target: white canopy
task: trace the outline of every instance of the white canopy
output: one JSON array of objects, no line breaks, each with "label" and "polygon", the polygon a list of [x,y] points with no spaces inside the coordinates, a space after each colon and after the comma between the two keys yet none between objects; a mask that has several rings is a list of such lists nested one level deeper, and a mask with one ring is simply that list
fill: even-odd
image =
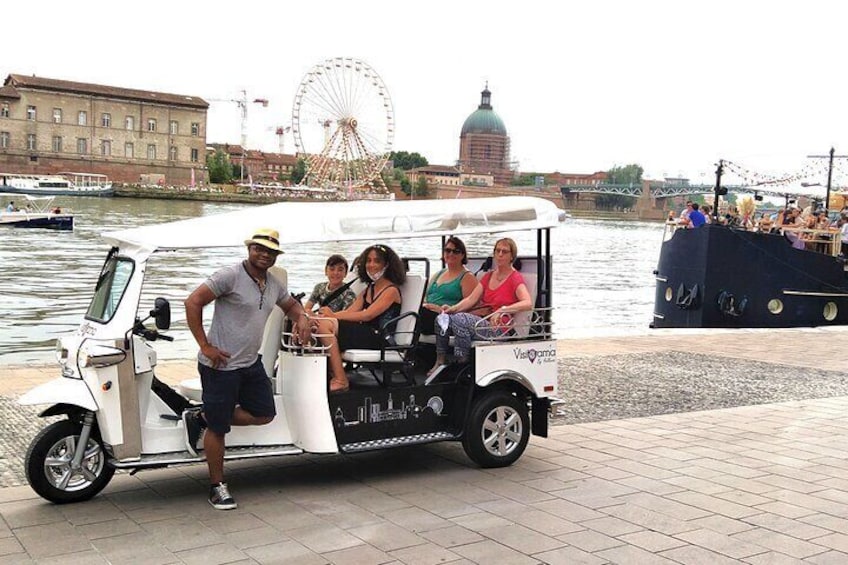
[{"label": "white canopy", "polygon": [[282,248],[295,243],[394,239],[412,237],[488,233],[555,227],[564,219],[564,212],[551,202],[538,197],[505,197],[466,199],[405,201],[285,202],[243,209],[227,213],[156,225],[104,233],[103,237],[114,245],[131,244],[151,250],[164,250],[240,246],[259,228],[278,229]]}]

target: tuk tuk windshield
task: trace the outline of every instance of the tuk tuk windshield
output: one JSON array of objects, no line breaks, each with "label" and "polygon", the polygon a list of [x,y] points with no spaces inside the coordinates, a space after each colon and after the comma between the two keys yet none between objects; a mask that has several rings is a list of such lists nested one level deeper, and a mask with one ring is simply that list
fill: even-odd
[{"label": "tuk tuk windshield", "polygon": [[119,257],[112,252],[103,267],[96,286],[94,296],[85,316],[86,319],[103,323],[109,322],[116,311],[131,278],[134,268],[134,262],[130,259]]}]

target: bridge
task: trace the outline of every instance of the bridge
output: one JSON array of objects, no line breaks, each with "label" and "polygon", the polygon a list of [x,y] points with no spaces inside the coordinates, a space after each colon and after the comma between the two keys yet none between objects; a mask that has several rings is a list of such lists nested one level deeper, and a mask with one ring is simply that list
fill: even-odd
[{"label": "bridge", "polygon": [[[561,185],[560,189],[564,197],[569,194],[578,193],[586,193],[620,195],[638,198],[644,197],[657,198],[665,198],[677,196],[714,193],[715,185],[697,184],[680,184],[658,183],[646,181],[642,183],[618,184],[609,184],[605,183],[580,185]],[[788,192],[770,190],[762,186],[750,185],[721,185],[730,192],[736,192],[755,193],[760,195],[783,198],[787,196]]]}]

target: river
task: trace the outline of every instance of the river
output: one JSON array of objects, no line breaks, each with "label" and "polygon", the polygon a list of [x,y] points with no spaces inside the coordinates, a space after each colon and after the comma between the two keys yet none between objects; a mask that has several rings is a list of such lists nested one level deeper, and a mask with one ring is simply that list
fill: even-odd
[{"label": "river", "polygon": [[[75,229],[71,232],[1,228],[0,243],[0,366],[51,362],[56,337],[74,332],[82,319],[108,247],[100,237],[101,232],[236,210],[250,205],[187,201],[117,198],[57,197],[56,204],[75,210]],[[552,232],[556,336],[646,333],[652,314],[655,269],[664,227],[660,223],[580,219],[570,219]],[[165,296],[171,300],[174,343],[157,345],[161,358],[190,357],[197,349],[185,325],[182,299],[216,268],[242,258],[241,250],[226,250],[182,252],[176,261],[163,261],[157,265],[168,267],[147,278],[142,304],[150,302],[153,296]],[[292,292],[310,291],[315,282],[322,280],[325,257],[340,251],[350,259],[364,247],[361,243],[309,245],[282,255],[277,263],[289,270],[289,282]],[[430,239],[425,246],[420,239],[390,242],[401,255],[428,257],[437,265],[439,248]],[[492,237],[467,237],[468,252],[473,255],[491,254]],[[516,238],[520,254],[533,251],[536,236],[522,234]]]}]

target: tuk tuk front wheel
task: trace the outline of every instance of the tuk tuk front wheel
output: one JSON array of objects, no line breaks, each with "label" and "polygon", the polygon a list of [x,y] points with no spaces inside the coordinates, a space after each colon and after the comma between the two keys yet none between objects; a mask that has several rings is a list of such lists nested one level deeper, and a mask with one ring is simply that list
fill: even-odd
[{"label": "tuk tuk front wheel", "polygon": [[96,496],[108,483],[116,470],[107,463],[107,456],[96,429],[89,437],[79,469],[72,469],[72,462],[79,439],[82,426],[69,420],[61,420],[47,426],[33,439],[27,452],[25,463],[26,476],[30,485],[36,493],[47,500],[59,504],[84,501]]},{"label": "tuk tuk front wheel", "polygon": [[463,434],[463,447],[469,458],[484,468],[492,468],[509,466],[521,457],[528,442],[530,430],[528,408],[525,399],[517,397],[505,391],[492,391],[483,395],[474,403]]}]

